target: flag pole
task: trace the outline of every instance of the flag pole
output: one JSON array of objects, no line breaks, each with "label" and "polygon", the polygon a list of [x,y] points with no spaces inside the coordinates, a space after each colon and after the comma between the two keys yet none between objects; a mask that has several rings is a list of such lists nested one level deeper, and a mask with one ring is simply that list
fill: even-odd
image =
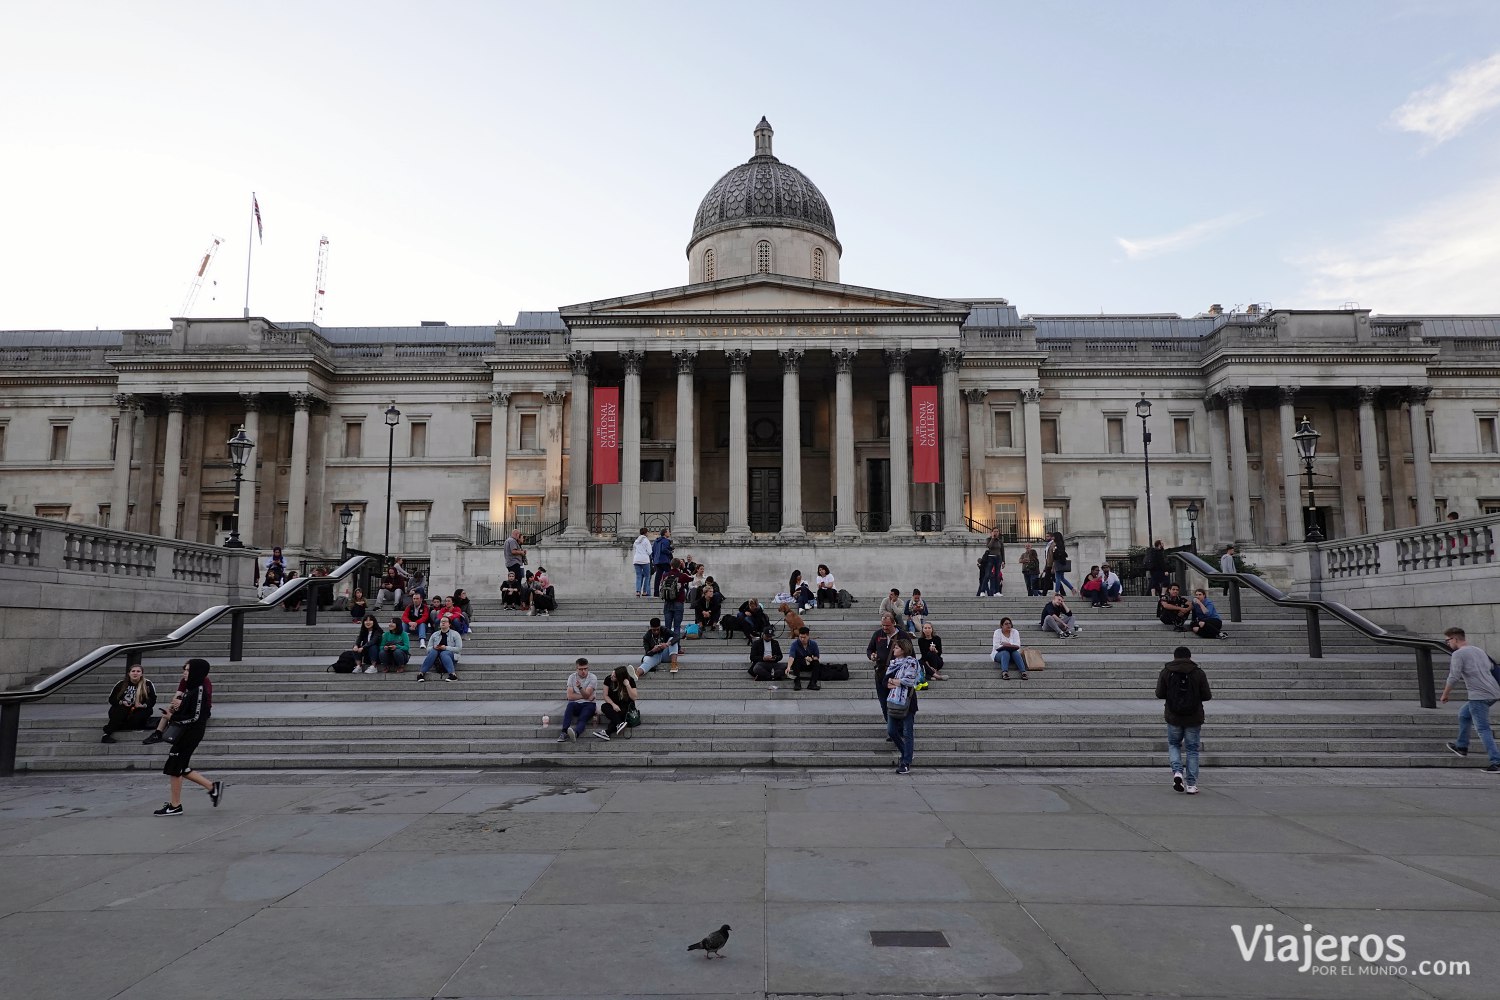
[{"label": "flag pole", "polygon": [[250,290],[251,266],[253,251],[255,224],[255,213],[254,208],[256,196],[252,191],[252,208],[249,221],[249,230],[247,236],[247,270],[243,318],[249,319],[249,310],[248,306]]}]

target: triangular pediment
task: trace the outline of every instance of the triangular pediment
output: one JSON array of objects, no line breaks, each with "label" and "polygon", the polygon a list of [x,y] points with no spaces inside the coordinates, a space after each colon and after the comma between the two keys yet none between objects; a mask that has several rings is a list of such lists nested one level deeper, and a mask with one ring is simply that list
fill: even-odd
[{"label": "triangular pediment", "polygon": [[790,276],[757,274],[665,289],[563,307],[559,310],[565,321],[573,317],[634,316],[665,313],[732,313],[761,315],[786,312],[803,314],[811,312],[845,313],[894,312],[933,315],[950,314],[960,323],[970,307],[960,302],[872,288],[811,280]]}]

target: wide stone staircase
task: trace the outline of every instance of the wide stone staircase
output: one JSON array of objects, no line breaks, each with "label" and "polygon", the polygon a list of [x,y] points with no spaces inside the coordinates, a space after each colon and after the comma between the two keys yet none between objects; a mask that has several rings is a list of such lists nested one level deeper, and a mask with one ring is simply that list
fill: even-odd
[{"label": "wide stone staircase", "polygon": [[[163,699],[169,698],[186,656],[204,656],[213,662],[214,722],[196,759],[206,770],[286,768],[825,766],[887,766],[890,760],[864,650],[876,623],[875,600],[806,614],[826,661],[848,662],[852,678],[814,692],[750,679],[746,643],[714,633],[685,643],[679,675],[654,670],[639,685],[643,726],[610,742],[555,743],[565,682],[576,655],[588,656],[597,674],[640,659],[640,637],[658,602],[625,598],[566,601],[551,617],[533,618],[478,601],[456,683],[415,683],[419,649],[406,673],[339,675],[325,670],[357,630],[344,613],[324,612],[317,626],[305,626],[302,614],[273,611],[248,617],[243,661],[228,662],[228,624],[212,628],[183,648],[143,663]],[[1204,733],[1204,766],[1431,766],[1464,764],[1442,750],[1452,736],[1454,705],[1435,711],[1419,708],[1413,659],[1407,651],[1373,644],[1352,630],[1324,619],[1322,659],[1307,656],[1304,616],[1245,593],[1243,623],[1226,623],[1229,640],[1202,640],[1156,622],[1150,598],[1129,598],[1105,610],[1073,602],[1083,633],[1070,641],[1037,630],[1041,599],[932,596],[950,678],[922,693],[916,723],[917,766],[1163,766],[1166,755],[1161,703],[1153,698],[1154,679],[1176,644],[1190,645],[1215,691]],[[100,670],[23,714],[17,767],[32,770],[159,769],[165,746],[142,747],[139,734],[121,733],[116,744],[99,743],[108,693],[120,673]],[[989,658],[991,635],[1003,614],[1014,618],[1027,644],[1044,652],[1046,671],[1005,681]]]}]

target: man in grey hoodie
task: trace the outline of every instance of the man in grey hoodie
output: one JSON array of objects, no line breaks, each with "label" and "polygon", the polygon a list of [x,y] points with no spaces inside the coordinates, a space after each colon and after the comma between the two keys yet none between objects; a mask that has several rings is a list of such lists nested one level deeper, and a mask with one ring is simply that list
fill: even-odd
[{"label": "man in grey hoodie", "polygon": [[1491,728],[1489,716],[1491,706],[1500,698],[1500,687],[1491,671],[1491,659],[1484,650],[1468,643],[1464,629],[1453,627],[1444,631],[1450,651],[1450,669],[1439,701],[1445,704],[1455,683],[1464,683],[1468,698],[1458,717],[1460,731],[1456,740],[1445,745],[1450,751],[1461,757],[1468,756],[1469,731],[1471,720],[1488,753],[1489,763],[1485,769],[1486,773],[1500,773],[1500,755]]},{"label": "man in grey hoodie", "polygon": [[[1209,683],[1205,673],[1191,658],[1191,650],[1183,645],[1174,649],[1174,658],[1164,666],[1157,680],[1154,697],[1163,699],[1173,786],[1176,791],[1197,795],[1201,727],[1205,719],[1203,704],[1212,697]],[[1182,751],[1184,742],[1186,746],[1185,771]]]}]

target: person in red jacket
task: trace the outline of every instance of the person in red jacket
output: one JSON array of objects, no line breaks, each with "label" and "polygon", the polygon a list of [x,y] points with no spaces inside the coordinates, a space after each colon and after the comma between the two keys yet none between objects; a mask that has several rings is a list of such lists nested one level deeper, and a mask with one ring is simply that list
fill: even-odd
[{"label": "person in red jacket", "polygon": [[426,649],[426,636],[429,628],[433,622],[432,609],[420,595],[413,594],[410,603],[402,613],[401,620],[408,635],[416,635],[422,648]]}]

